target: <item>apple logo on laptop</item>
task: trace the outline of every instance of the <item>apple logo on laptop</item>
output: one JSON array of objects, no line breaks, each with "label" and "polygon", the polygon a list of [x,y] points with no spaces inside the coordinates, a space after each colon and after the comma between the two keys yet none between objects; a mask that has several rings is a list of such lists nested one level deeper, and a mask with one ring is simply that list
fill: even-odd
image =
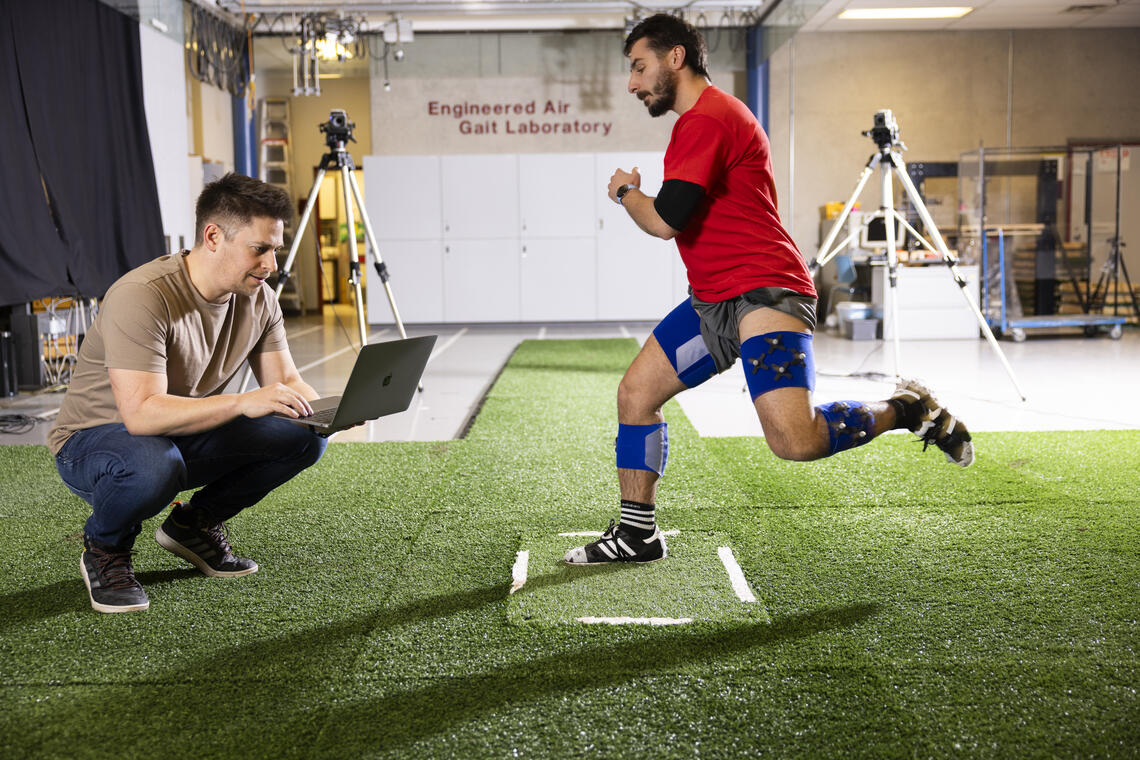
[{"label": "apple logo on laptop", "polygon": [[392,379],[393,375],[389,374],[384,378],[382,382],[382,386],[388,386],[390,383]]}]

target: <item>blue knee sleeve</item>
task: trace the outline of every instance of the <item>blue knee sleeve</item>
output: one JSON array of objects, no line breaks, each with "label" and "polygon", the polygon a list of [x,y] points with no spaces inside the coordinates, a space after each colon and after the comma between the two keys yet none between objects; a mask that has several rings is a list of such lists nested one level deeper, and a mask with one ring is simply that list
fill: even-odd
[{"label": "blue knee sleeve", "polygon": [[688,300],[680,304],[655,327],[653,334],[672,365],[679,379],[689,388],[695,387],[717,374],[715,363],[705,344],[701,334],[699,316]]},{"label": "blue knee sleeve", "polygon": [[752,399],[770,391],[786,387],[801,387],[813,391],[815,376],[811,334],[797,332],[780,331],[767,333],[750,338],[741,345],[741,354],[746,380]]},{"label": "blue knee sleeve", "polygon": [[663,476],[668,454],[667,423],[658,423],[649,425],[635,425],[619,424],[617,437],[615,441],[617,468],[648,470]]},{"label": "blue knee sleeve", "polygon": [[871,440],[874,434],[875,417],[866,404],[856,401],[838,401],[816,407],[816,410],[827,420],[830,443],[830,455],[862,445]]}]

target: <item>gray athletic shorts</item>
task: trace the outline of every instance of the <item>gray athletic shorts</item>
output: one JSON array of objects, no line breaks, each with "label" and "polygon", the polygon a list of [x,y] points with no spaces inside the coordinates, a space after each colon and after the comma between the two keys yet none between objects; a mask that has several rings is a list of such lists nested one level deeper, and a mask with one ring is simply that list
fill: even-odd
[{"label": "gray athletic shorts", "polygon": [[783,287],[761,287],[722,302],[704,302],[694,295],[690,296],[690,303],[699,316],[701,337],[714,361],[718,373],[727,370],[736,360],[740,354],[739,321],[747,314],[760,308],[772,308],[795,317],[804,323],[805,332],[815,332],[817,320],[816,315],[817,299]]}]

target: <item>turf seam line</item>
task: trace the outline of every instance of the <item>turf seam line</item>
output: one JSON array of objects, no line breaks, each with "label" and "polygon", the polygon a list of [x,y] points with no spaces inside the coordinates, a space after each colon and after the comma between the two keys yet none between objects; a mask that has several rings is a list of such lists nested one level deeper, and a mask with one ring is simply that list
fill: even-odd
[{"label": "turf seam line", "polygon": [[718,555],[729,577],[733,590],[741,601],[747,603],[755,603],[757,599],[749,587],[742,570],[735,558],[731,548],[727,546],[718,547]]},{"label": "turf seam line", "polygon": [[456,438],[461,440],[466,438],[475,424],[480,413],[489,395],[516,354],[521,346],[521,342],[517,344],[493,378],[489,381],[480,394],[470,413],[470,415],[462,426]]},{"label": "turf seam line", "polygon": [[627,625],[649,625],[654,626],[687,624],[692,622],[692,618],[644,617],[640,618],[626,617],[599,617],[587,616],[575,618],[577,622],[588,624]]},{"label": "turf seam line", "polygon": [[513,594],[525,585],[527,578],[529,555],[529,550],[521,550],[517,552],[515,564],[512,568],[512,584],[508,594]]}]

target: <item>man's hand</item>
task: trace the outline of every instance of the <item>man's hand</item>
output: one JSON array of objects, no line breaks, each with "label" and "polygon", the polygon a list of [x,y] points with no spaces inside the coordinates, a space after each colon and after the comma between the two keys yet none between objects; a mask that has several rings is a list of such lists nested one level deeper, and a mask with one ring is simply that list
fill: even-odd
[{"label": "man's hand", "polygon": [[238,395],[238,409],[242,415],[252,418],[260,417],[275,413],[285,414],[294,418],[311,415],[314,411],[302,393],[286,384],[279,382]]},{"label": "man's hand", "polygon": [[641,183],[641,178],[638,167],[633,167],[632,172],[627,172],[620,169],[616,170],[609,181],[608,190],[609,197],[613,202],[618,202],[616,194],[617,190],[624,185],[628,184],[632,184],[639,188]]}]

